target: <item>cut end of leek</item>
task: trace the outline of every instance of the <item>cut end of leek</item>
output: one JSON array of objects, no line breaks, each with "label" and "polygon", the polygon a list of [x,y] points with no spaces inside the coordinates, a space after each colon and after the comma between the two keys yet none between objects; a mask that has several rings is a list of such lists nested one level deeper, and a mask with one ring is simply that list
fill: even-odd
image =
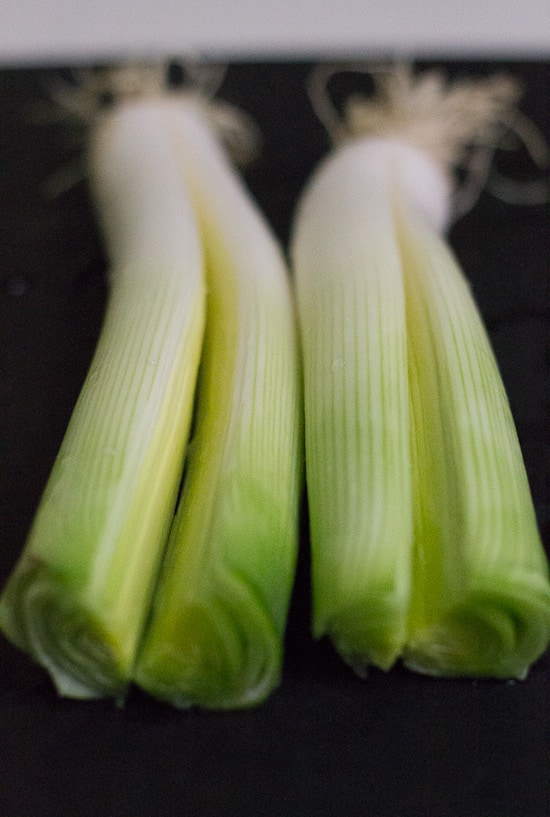
[{"label": "cut end of leek", "polygon": [[7,638],[48,671],[60,696],[82,699],[109,697],[119,700],[123,700],[127,688],[132,655],[125,654],[124,645],[118,644],[91,609],[86,608],[62,578],[53,574],[47,565],[31,557],[22,561],[4,591],[0,608],[0,625]]},{"label": "cut end of leek", "polygon": [[[196,506],[194,520],[205,528],[194,537],[188,527],[194,504],[184,492],[184,502],[178,510],[168,549],[165,565],[157,591],[151,617],[133,674],[134,681],[151,695],[182,708],[193,706],[214,709],[234,709],[251,707],[262,703],[280,683],[283,649],[283,636],[293,576],[296,533],[294,510],[285,521],[289,508],[276,508],[253,492],[238,492],[233,485],[233,494],[218,506],[213,525]],[[214,480],[195,482],[196,495],[203,499]],[[201,537],[212,550],[211,555],[201,554]],[[190,473],[197,476],[196,463],[191,457]]]},{"label": "cut end of leek", "polygon": [[378,595],[371,591],[366,599],[332,613],[329,621],[322,627],[314,628],[314,636],[319,637],[327,632],[341,658],[361,677],[365,677],[369,666],[373,666],[385,671],[390,670],[402,653],[407,634],[405,624],[408,599],[397,598],[394,594],[381,591]]},{"label": "cut end of leek", "polygon": [[534,586],[508,579],[502,581],[497,589],[491,587],[470,591],[469,596],[449,610],[441,620],[423,630],[417,631],[406,647],[404,663],[410,669],[434,676],[525,679],[530,668],[543,654],[550,638],[550,590],[540,582]]},{"label": "cut end of leek", "polygon": [[261,605],[244,582],[235,582],[233,587],[222,592],[215,598],[202,598],[198,603],[185,606],[178,616],[164,617],[161,633],[158,626],[150,634],[135,671],[133,680],[150,694],[179,708],[187,708],[193,706],[221,710],[253,707],[264,701],[279,684],[282,659],[282,648],[280,635],[273,626]]}]

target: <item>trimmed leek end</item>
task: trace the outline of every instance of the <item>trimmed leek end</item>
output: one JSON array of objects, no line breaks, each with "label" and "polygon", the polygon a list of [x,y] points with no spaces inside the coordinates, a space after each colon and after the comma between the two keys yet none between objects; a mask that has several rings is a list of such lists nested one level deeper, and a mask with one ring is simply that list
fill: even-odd
[{"label": "trimmed leek end", "polygon": [[[155,622],[150,630],[134,675],[136,682],[155,697],[181,708],[196,706],[213,709],[231,709],[251,707],[261,703],[279,683],[282,660],[282,631],[275,623],[269,605],[249,576],[241,575],[224,565],[190,595],[181,588],[179,600],[176,595],[179,588],[175,585],[163,588],[163,597],[157,597]],[[243,547],[243,539],[225,544],[232,549]],[[276,591],[282,595],[287,590],[282,586]],[[265,544],[254,541],[254,548]]]},{"label": "trimmed leek end", "polygon": [[196,207],[203,236],[208,294],[205,338],[197,398],[196,421],[182,493],[156,592],[150,621],[134,670],[134,680],[150,694],[180,707],[194,705],[214,709],[245,708],[261,703],[280,682],[284,633],[297,556],[302,475],[302,426],[300,378],[295,317],[287,271],[281,249],[228,161],[202,111],[190,105],[175,110],[174,123],[181,146],[181,160]]},{"label": "trimmed leek end", "polygon": [[541,575],[538,582],[522,576],[489,577],[489,571],[480,581],[471,581],[467,597],[444,612],[438,621],[411,634],[405,653],[405,663],[412,670],[435,676],[524,679],[533,663],[544,653],[550,640],[550,588]]},{"label": "trimmed leek end", "polygon": [[404,654],[405,664],[414,670],[441,676],[524,678],[530,666],[543,654],[550,640],[550,585],[547,561],[539,535],[523,459],[504,387],[488,338],[467,283],[445,241],[422,221],[402,214],[399,231],[405,276],[410,356],[411,431],[415,512],[415,541],[409,635]]},{"label": "trimmed leek end", "polygon": [[[333,613],[325,628],[342,659],[361,677],[366,677],[369,666],[374,666],[385,671],[389,670],[401,655],[407,635],[406,624],[407,599],[390,591],[369,589],[366,599],[356,605],[351,605]],[[314,631],[314,635],[318,637],[323,631]]]},{"label": "trimmed leek end", "polygon": [[60,696],[82,699],[108,697],[120,700],[124,698],[133,657],[106,629],[100,618],[83,606],[78,596],[64,579],[54,575],[50,567],[30,556],[19,568],[14,578],[8,585],[1,600],[0,611],[3,629],[13,643],[29,654],[49,672]]},{"label": "trimmed leek end", "polygon": [[247,478],[227,470],[228,465],[212,455],[212,448],[219,440],[211,416],[199,423],[190,458],[186,484],[169,542],[167,557],[155,596],[152,617],[134,672],[134,681],[153,696],[179,707],[196,706],[213,709],[232,709],[252,707],[264,701],[279,684],[282,666],[284,628],[293,580],[297,547],[299,479],[298,459],[292,433],[279,446],[280,452],[290,442],[295,461],[267,479],[262,457],[255,470],[252,461],[246,464]]}]

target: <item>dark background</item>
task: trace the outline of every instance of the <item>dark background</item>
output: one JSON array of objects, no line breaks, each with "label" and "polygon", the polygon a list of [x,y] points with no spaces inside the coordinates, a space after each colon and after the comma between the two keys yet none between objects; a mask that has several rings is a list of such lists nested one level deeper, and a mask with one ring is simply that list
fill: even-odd
[{"label": "dark background", "polygon": [[[284,675],[281,687],[256,711],[229,713],[172,710],[133,690],[123,711],[106,702],[76,702],[57,698],[45,674],[0,638],[0,817],[314,817],[550,817],[550,659],[543,656],[524,682],[432,680],[397,669],[386,675],[375,671],[361,682],[339,661],[327,643],[310,641],[307,533],[306,529],[289,621]],[[4,583],[20,551],[88,365],[100,327],[106,294],[103,257],[84,183],[52,199],[45,192],[59,170],[79,153],[70,131],[43,117],[49,82],[66,69],[0,70],[0,586]],[[518,428],[545,545],[550,551],[550,221],[549,204],[514,206],[483,194],[474,209],[452,228],[449,238],[470,280],[491,335]],[[309,64],[232,64],[220,94],[254,116],[264,138],[262,155],[245,173],[245,179],[285,246],[298,191],[329,144],[304,92]],[[550,140],[550,67],[546,63],[454,64],[444,66],[451,75],[506,70],[523,80],[526,91],[522,108]],[[518,179],[536,175],[521,151],[499,158]]]}]

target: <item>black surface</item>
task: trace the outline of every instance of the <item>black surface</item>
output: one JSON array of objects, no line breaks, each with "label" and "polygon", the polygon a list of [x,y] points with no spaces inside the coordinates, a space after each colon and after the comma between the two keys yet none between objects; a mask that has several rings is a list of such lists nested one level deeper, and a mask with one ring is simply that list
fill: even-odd
[{"label": "black surface", "polygon": [[[345,817],[550,817],[550,660],[544,656],[523,683],[431,680],[396,670],[387,675],[375,672],[362,682],[340,663],[327,644],[310,640],[306,533],[289,622],[284,682],[265,705],[255,711],[235,713],[177,712],[133,691],[123,711],[106,702],[83,703],[58,699],[44,673],[0,638],[0,817],[272,817]],[[47,84],[55,70],[2,70],[0,80],[0,586],[4,582],[19,553],[94,348],[105,298],[104,264],[84,184],[51,201],[44,197],[44,185],[77,151],[55,125],[41,121],[36,103],[47,97]],[[483,194],[475,209],[453,228],[450,239],[470,279],[492,337],[514,412],[546,548],[550,532],[550,252],[549,205],[513,207]],[[313,115],[302,86],[309,65],[233,65],[228,74],[222,94],[254,115],[264,135],[263,155],[246,174],[247,181],[285,245],[295,198],[310,170],[328,146],[323,131]],[[503,67],[523,79],[527,90],[523,109],[550,138],[550,68],[547,64],[461,65],[448,65],[450,72],[482,72]],[[524,161],[509,155],[507,171],[525,172]]]}]

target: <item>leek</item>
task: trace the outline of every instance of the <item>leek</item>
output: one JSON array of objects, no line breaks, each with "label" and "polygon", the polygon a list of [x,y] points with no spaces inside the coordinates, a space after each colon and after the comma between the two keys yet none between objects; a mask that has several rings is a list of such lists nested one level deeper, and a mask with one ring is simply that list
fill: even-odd
[{"label": "leek", "polygon": [[361,674],[370,662],[387,670],[399,656],[405,642],[410,589],[413,520],[412,516],[405,306],[400,257],[392,225],[392,198],[379,163],[380,151],[369,161],[361,162],[361,146],[349,145],[327,160],[314,176],[300,203],[295,226],[292,251],[303,356],[307,487],[312,555],[313,636],[330,635],[344,658]]},{"label": "leek", "polygon": [[182,178],[164,104],[151,98],[141,101],[130,98],[103,114],[91,129],[88,162],[90,182],[111,265],[108,304],[97,348],[22,554],[4,590],[0,610],[2,629],[9,639],[48,669],[60,694],[80,698],[112,696],[121,700],[127,688],[173,513],[182,472],[203,334],[205,298],[202,251],[197,223]]},{"label": "leek", "polygon": [[370,664],[387,669],[400,657],[413,670],[434,674],[523,678],[550,642],[550,581],[517,436],[494,356],[469,289],[443,236],[452,212],[451,170],[466,160],[468,147],[494,144],[517,99],[516,86],[498,78],[446,87],[440,76],[430,73],[418,79],[401,67],[378,79],[379,97],[350,100],[343,123],[332,117],[338,144],[311,179],[296,211],[292,249],[304,366],[306,466],[312,551],[313,634],[329,636],[345,660],[362,674]]},{"label": "leek", "polygon": [[412,216],[401,221],[400,238],[405,274],[409,332],[412,451],[416,506],[414,575],[408,637],[404,658],[409,668],[435,675],[523,678],[534,661],[544,652],[550,639],[550,585],[522,456],[504,388],[487,336],[468,287],[456,261],[438,233]]},{"label": "leek", "polygon": [[296,560],[302,464],[301,443],[301,398],[295,318],[286,267],[279,246],[228,161],[205,110],[190,100],[175,107],[173,121],[179,146],[180,161],[198,217],[204,247],[208,293],[205,341],[198,388],[196,420],[183,489],[153,605],[151,618],[137,662],[133,679],[148,692],[179,707],[194,705],[221,709],[252,706],[263,700],[280,681],[284,631]]}]

